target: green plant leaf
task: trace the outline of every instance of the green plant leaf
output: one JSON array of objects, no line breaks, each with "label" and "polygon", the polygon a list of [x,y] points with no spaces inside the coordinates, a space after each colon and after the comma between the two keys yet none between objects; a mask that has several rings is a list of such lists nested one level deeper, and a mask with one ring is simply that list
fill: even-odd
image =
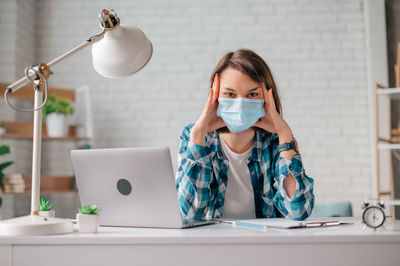
[{"label": "green plant leaf", "polygon": [[[3,176],[4,178],[4,173],[2,172],[4,169],[14,163],[10,161],[11,162],[5,162],[0,164],[0,187],[2,186]],[[1,145],[0,148],[0,155],[8,154],[10,153],[10,149],[9,146],[5,145]]]},{"label": "green plant leaf", "polygon": [[52,209],[53,205],[54,204],[50,204],[48,200],[46,199],[48,198],[43,197],[40,199],[39,206],[39,210],[42,211],[50,211]]},{"label": "green plant leaf", "polygon": [[0,155],[7,154],[11,153],[10,152],[10,150],[9,146],[3,145],[1,146],[0,147]]},{"label": "green plant leaf", "polygon": [[14,163],[12,162],[7,162],[0,164],[0,188],[1,188],[3,180],[4,175],[3,170],[10,165]]},{"label": "green plant leaf", "polygon": [[69,114],[73,114],[74,110],[69,101],[65,99],[57,97],[54,95],[50,95],[46,103],[46,104],[43,108],[43,117],[51,113],[56,113],[68,115]]},{"label": "green plant leaf", "polygon": [[8,162],[2,163],[0,165],[0,171],[1,171],[12,164],[14,163],[11,161]]},{"label": "green plant leaf", "polygon": [[79,213],[84,214],[97,214],[100,210],[100,208],[96,205],[88,205],[86,206],[85,206],[78,208]]}]

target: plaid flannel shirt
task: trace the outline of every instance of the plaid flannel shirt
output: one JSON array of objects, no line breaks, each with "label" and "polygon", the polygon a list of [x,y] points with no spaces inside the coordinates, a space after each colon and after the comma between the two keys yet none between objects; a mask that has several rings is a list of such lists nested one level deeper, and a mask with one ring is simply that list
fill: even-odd
[{"label": "plaid flannel shirt", "polygon": [[[278,135],[274,133],[261,133],[256,130],[252,151],[247,163],[250,173],[254,196],[256,218],[263,218],[284,217],[296,220],[304,220],[310,215],[314,204],[313,179],[305,174],[300,154],[295,155],[292,159],[285,159],[278,154],[277,149],[279,142]],[[223,218],[223,210],[225,194],[228,183],[227,175],[229,163],[222,151],[218,133],[214,132],[207,134],[204,147],[190,142],[190,132],[193,122],[183,129],[180,136],[180,145],[178,159],[178,169],[176,177],[176,184],[181,212],[183,217],[195,219]],[[283,186],[283,180],[290,172],[296,180],[296,188],[293,195],[289,198]]]}]

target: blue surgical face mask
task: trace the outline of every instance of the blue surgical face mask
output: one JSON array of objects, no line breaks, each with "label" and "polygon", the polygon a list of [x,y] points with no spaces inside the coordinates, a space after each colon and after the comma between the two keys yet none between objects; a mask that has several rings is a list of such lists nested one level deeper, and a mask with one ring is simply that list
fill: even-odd
[{"label": "blue surgical face mask", "polygon": [[221,117],[230,131],[235,133],[243,131],[249,128],[255,124],[258,120],[260,118],[264,117],[265,113],[264,108],[264,99],[258,99],[236,98],[233,99],[229,98],[218,98],[219,104],[217,112],[217,116]]}]

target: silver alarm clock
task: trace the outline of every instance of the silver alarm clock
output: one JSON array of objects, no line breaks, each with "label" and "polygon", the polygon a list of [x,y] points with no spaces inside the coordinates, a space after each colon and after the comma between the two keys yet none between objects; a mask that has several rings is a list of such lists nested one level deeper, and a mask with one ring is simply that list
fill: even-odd
[{"label": "silver alarm clock", "polygon": [[375,205],[371,205],[371,204],[367,202],[363,202],[362,209],[364,210],[362,216],[362,220],[365,225],[371,228],[376,229],[380,227],[384,224],[386,217],[384,210],[385,208],[384,201],[380,202]]},{"label": "silver alarm clock", "polygon": [[400,205],[400,200],[387,200],[385,201],[381,201],[374,204],[372,204],[366,201],[363,201],[362,207],[363,211],[362,218],[362,222],[367,226],[371,228],[376,229],[382,226],[385,222],[387,217],[391,217],[385,215],[385,206],[387,205],[391,205],[396,206]]}]

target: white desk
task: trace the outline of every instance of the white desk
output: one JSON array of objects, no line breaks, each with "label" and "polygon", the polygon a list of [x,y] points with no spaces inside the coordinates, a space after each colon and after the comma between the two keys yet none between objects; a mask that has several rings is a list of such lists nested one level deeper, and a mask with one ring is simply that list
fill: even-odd
[{"label": "white desk", "polygon": [[362,224],[357,220],[354,225],[345,225],[337,227],[323,228],[283,230],[276,229],[265,231],[240,227],[233,228],[228,224],[219,224],[181,230],[175,229],[106,228],[101,227],[98,234],[79,234],[76,230],[73,234],[52,236],[28,237],[10,237],[0,236],[0,266],[25,266],[100,265],[114,266],[135,265],[235,265],[245,266],[252,265],[353,265],[400,265],[400,222],[387,221],[385,230],[374,231],[370,229],[362,230]]}]

